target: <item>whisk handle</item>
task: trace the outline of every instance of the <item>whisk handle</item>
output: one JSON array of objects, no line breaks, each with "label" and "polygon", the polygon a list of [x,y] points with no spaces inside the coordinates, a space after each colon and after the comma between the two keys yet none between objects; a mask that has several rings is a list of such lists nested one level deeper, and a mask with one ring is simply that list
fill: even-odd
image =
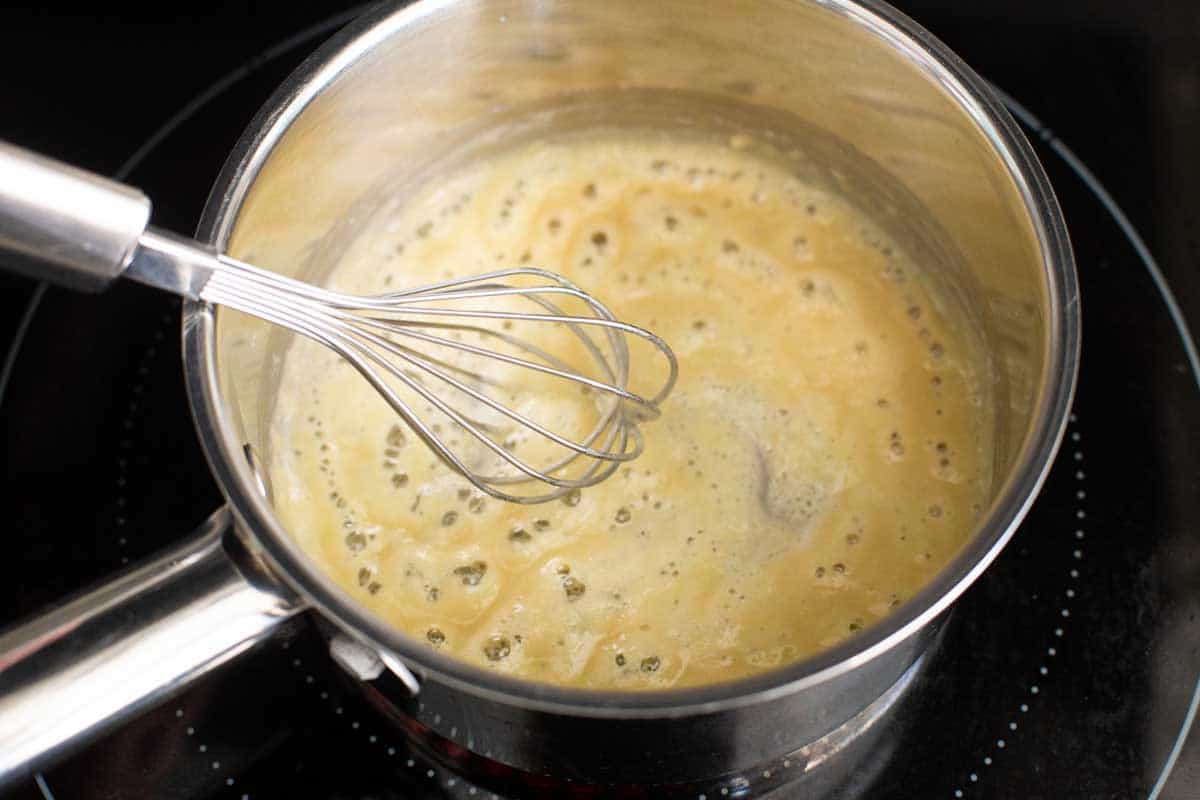
[{"label": "whisk handle", "polygon": [[0,265],[34,278],[85,291],[101,291],[127,268],[149,219],[151,202],[141,191],[0,141]]}]

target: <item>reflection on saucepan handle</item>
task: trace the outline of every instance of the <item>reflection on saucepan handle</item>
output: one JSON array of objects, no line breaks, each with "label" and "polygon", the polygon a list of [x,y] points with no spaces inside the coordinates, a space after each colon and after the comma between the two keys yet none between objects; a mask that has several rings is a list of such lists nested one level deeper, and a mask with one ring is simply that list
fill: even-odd
[{"label": "reflection on saucepan handle", "polygon": [[231,512],[221,508],[181,545],[36,619],[0,635],[0,788],[30,773],[84,741],[161,700],[266,637],[278,624],[301,610],[304,604],[258,571],[232,531]]},{"label": "reflection on saucepan handle", "polygon": [[69,166],[0,141],[0,250],[5,250],[0,265],[32,277],[76,289],[99,292],[121,274],[130,262],[149,218],[151,203],[142,192],[98,175]]}]

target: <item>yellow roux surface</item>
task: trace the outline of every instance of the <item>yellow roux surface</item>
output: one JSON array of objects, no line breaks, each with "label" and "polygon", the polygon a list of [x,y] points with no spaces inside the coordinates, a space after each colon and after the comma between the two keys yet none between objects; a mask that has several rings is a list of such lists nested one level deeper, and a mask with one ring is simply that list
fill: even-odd
[{"label": "yellow roux surface", "polygon": [[647,689],[706,684],[754,674],[815,653],[876,622],[930,579],[962,545],[978,513],[991,454],[987,412],[966,340],[903,254],[847,203],[746,152],[738,136],[727,146],[615,135],[514,149],[449,177],[379,215],[335,268],[330,286],[364,294],[527,262],[565,274],[610,306],[619,318],[648,327],[669,341],[680,359],[680,379],[659,420],[644,425],[646,452],[600,486],[549,504],[521,507],[483,497],[435,460],[355,372],[304,341],[288,350],[272,433],[271,477],[280,518],[303,546],[352,596],[387,621],[433,648],[489,669],[537,681],[597,688]]}]

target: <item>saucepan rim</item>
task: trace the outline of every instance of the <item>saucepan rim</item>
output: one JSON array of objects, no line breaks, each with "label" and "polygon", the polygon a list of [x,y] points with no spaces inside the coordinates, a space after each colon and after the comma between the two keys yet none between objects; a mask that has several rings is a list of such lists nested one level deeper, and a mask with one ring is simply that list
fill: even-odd
[{"label": "saucepan rim", "polygon": [[[994,147],[1023,201],[1039,242],[1049,304],[1044,376],[1035,411],[1033,434],[1025,441],[1009,477],[979,530],[948,565],[908,602],[855,637],[807,659],[745,679],[693,688],[633,692],[568,688],[507,677],[433,651],[379,619],[335,585],[303,552],[277,521],[248,464],[219,381],[215,308],[197,301],[187,302],[183,315],[184,363],[190,403],[200,438],[215,477],[239,521],[238,528],[276,574],[318,612],[356,638],[398,657],[417,675],[490,700],[544,712],[605,718],[657,718],[713,713],[782,697],[842,676],[887,651],[936,619],[986,568],[1012,536],[1043,484],[1063,436],[1076,381],[1080,342],[1080,309],[1074,263],[1065,224],[1048,180],[1027,140],[990,87],[946,47],[905,15],[877,0],[812,0],[828,11],[842,16],[901,53],[948,93]],[[247,192],[283,133],[321,91],[391,34],[451,4],[454,0],[422,0],[402,7],[379,5],[346,27],[309,57],[268,100],[232,151],[210,195],[198,229],[198,239],[226,246]]]}]

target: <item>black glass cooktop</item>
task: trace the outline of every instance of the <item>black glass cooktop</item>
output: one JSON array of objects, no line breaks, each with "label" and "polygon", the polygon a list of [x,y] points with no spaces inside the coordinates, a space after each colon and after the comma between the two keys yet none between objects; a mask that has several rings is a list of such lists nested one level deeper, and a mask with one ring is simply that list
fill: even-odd
[{"label": "black glass cooktop", "polygon": [[[841,796],[879,798],[1200,798],[1200,734],[1188,735],[1200,696],[1200,463],[1200,363],[1182,320],[1200,313],[1200,4],[1169,3],[912,0],[900,4],[1002,90],[1042,159],[1063,206],[1077,256],[1083,298],[1084,354],[1076,405],[1064,445],[1040,499],[1004,554],[961,601],[935,654],[866,763]],[[0,624],[8,624],[180,537],[216,508],[219,498],[194,438],[181,380],[177,301],[131,285],[87,298],[0,274],[0,450],[6,541],[0,561]],[[110,4],[38,5],[0,10],[0,137],[138,184],[155,199],[155,223],[188,234],[225,155],[260,104],[296,64],[356,12],[345,3],[273,1],[121,9]],[[491,792],[428,762],[345,686],[308,623],[302,620],[191,689],[15,789],[13,798],[491,798]],[[761,773],[694,789],[693,797],[790,796],[786,761]]]}]

